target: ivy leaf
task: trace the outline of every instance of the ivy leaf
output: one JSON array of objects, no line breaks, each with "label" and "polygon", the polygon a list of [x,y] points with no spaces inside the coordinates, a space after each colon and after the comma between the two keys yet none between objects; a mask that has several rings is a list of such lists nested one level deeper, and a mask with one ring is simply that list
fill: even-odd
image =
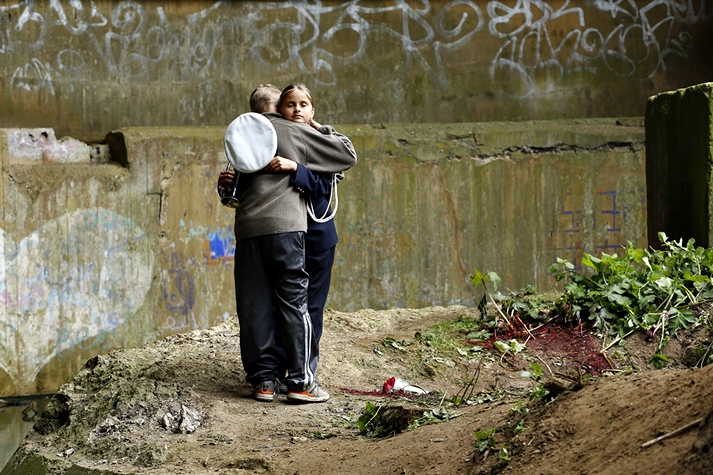
[{"label": "ivy leaf", "polygon": [[542,366],[535,362],[531,362],[531,371],[534,376],[542,376],[543,374],[543,370]]},{"label": "ivy leaf", "polygon": [[610,290],[604,293],[605,297],[612,302],[616,303],[625,307],[629,307],[632,303],[631,299],[620,294]]},{"label": "ivy leaf", "polygon": [[526,345],[520,343],[513,339],[506,342],[502,341],[495,341],[494,346],[502,353],[509,353],[516,354],[526,349]]},{"label": "ivy leaf", "polygon": [[703,275],[697,274],[698,275],[694,275],[689,271],[691,270],[686,270],[683,275],[683,277],[685,280],[697,282],[701,282],[701,281],[705,282],[709,280],[709,277],[707,277]]},{"label": "ivy leaf", "polygon": [[663,276],[656,280],[655,283],[659,288],[664,290],[671,289],[673,281],[669,277]]},{"label": "ivy leaf", "polygon": [[487,281],[488,281],[488,277],[487,275],[482,273],[478,270],[476,269],[473,274],[470,275],[471,282],[476,286],[483,284]]},{"label": "ivy leaf", "polygon": [[582,263],[587,266],[593,268],[595,271],[600,272],[601,270],[601,260],[597,258],[586,253],[585,253],[582,259]]},{"label": "ivy leaf", "polygon": [[646,256],[646,251],[642,249],[636,249],[630,248],[630,253],[629,251],[630,258],[634,260],[635,262],[640,263],[646,261],[646,263],[648,263],[648,259]]},{"label": "ivy leaf", "polygon": [[687,309],[676,311],[675,316],[671,320],[671,330],[676,331],[682,329],[688,328],[688,326],[695,323],[697,319],[693,313]]},{"label": "ivy leaf", "polygon": [[501,278],[499,277],[497,273],[491,271],[487,273],[488,278],[493,285],[494,292],[498,290],[497,289],[501,282]]},{"label": "ivy leaf", "polygon": [[668,362],[668,358],[665,356],[661,354],[654,354],[650,359],[650,364],[651,364],[658,369],[660,369],[664,367]]}]

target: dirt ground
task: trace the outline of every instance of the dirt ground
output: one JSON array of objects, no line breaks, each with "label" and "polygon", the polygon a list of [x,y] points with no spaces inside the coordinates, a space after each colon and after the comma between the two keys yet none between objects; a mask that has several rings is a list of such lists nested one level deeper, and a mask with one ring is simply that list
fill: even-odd
[{"label": "dirt ground", "polygon": [[[61,391],[55,406],[49,409],[1,475],[26,473],[42,459],[43,473],[107,474],[298,474],[319,473],[360,475],[383,474],[713,474],[713,421],[643,449],[641,444],[706,416],[713,408],[713,365],[691,370],[683,364],[695,349],[710,342],[710,335],[701,329],[669,344],[670,368],[656,370],[647,363],[656,344],[638,335],[598,356],[603,343],[581,328],[548,326],[532,331],[524,351],[504,355],[488,342],[475,342],[464,337],[458,349],[451,352],[424,343],[419,336],[436,323],[463,317],[477,317],[477,309],[457,306],[348,313],[327,311],[321,349],[319,380],[332,397],[324,404],[294,405],[280,395],[272,404],[253,401],[240,364],[237,323],[232,319],[212,329],[177,335],[136,350],[123,350],[95,358]],[[381,439],[360,434],[357,422],[369,403],[374,404],[378,415],[395,426],[419,426]],[[414,398],[385,393],[382,385],[393,376],[431,393]],[[541,382],[558,396],[552,400],[527,397]],[[467,403],[456,405],[450,403],[456,395]],[[183,413],[184,434],[176,427]],[[535,373],[542,367],[541,380]]]}]

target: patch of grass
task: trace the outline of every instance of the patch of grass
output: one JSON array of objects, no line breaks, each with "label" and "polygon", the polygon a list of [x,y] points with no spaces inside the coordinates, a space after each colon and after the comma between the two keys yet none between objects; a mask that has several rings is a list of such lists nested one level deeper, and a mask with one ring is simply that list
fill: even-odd
[{"label": "patch of grass", "polygon": [[434,351],[444,356],[468,356],[471,352],[471,348],[463,348],[464,339],[476,339],[473,337],[484,337],[489,335],[487,324],[478,318],[463,316],[459,316],[457,319],[440,322],[422,331],[416,333],[414,339],[418,342],[430,348]]}]

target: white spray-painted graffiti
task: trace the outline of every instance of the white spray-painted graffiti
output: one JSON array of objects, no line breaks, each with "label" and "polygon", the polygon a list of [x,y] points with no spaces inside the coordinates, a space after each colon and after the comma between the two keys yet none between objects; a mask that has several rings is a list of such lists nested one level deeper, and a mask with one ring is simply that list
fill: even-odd
[{"label": "white spray-painted graffiti", "polygon": [[[424,17],[432,11],[428,1],[421,2],[418,9],[406,2],[397,2],[394,6],[368,7],[353,1],[334,6],[298,2],[246,2],[237,7],[229,2],[217,2],[207,9],[188,16],[184,25],[171,24],[161,6],[156,7],[154,24],[150,23],[149,14],[141,4],[129,1],[121,2],[113,10],[109,18],[98,11],[93,1],[87,9],[81,1],[73,1],[68,5],[52,0],[45,16],[33,10],[34,2],[20,2],[14,6],[0,7],[0,23],[9,22],[13,11],[16,19],[0,38],[0,54],[23,47],[42,50],[48,29],[56,24],[65,27],[70,36],[86,38],[93,46],[96,55],[112,77],[141,78],[151,75],[157,81],[178,70],[185,77],[208,77],[224,71],[227,79],[232,79],[237,71],[225,70],[225,65],[218,63],[217,56],[222,52],[223,34],[248,45],[246,49],[252,52],[250,60],[269,65],[278,70],[297,66],[301,72],[309,72],[316,83],[336,85],[337,77],[333,63],[340,60],[363,60],[369,37],[378,35],[389,39],[389,47],[401,46],[410,62],[417,62],[426,71],[435,71],[440,78],[445,76],[441,59],[441,50],[458,48],[464,45],[474,33],[482,29],[484,22],[481,11],[472,1],[453,0],[439,11],[432,26]],[[52,76],[61,77],[78,73],[93,62],[76,49],[62,49],[52,63],[35,59],[26,65],[17,67],[11,84],[17,88],[52,88]],[[357,35],[355,50],[345,56],[340,56],[318,46],[318,42],[327,42],[350,33]],[[397,12],[401,17],[402,31],[398,31],[380,20],[368,18]],[[294,17],[293,23],[264,21],[275,13]],[[334,24],[325,28],[322,21],[324,17],[337,18]],[[23,30],[37,29],[31,40],[24,39]],[[424,50],[432,51],[435,56],[435,64],[431,64]],[[226,14],[227,8],[241,8],[243,12]],[[71,15],[64,11],[71,7]]]},{"label": "white spray-painted graffiti", "polygon": [[[138,2],[121,1],[107,14],[100,12],[95,2],[51,0],[40,14],[35,2],[29,0],[0,8],[0,55],[20,51],[36,56],[26,64],[16,66],[10,83],[15,90],[55,92],[54,79],[70,80],[96,77],[96,65],[102,65],[111,79],[126,81],[138,80],[157,82],[170,77],[173,81],[200,80],[234,80],[246,74],[245,61],[276,72],[290,70],[308,75],[315,84],[338,86],[340,67],[358,62],[392,68],[394,51],[402,52],[406,68],[417,66],[447,88],[449,75],[441,60],[444,53],[477,46],[477,32],[503,40],[488,71],[494,84],[513,96],[525,97],[540,90],[550,91],[569,73],[594,73],[602,69],[626,76],[637,76],[645,80],[663,69],[670,54],[685,58],[694,38],[678,26],[710,20],[713,15],[712,3],[671,0],[595,0],[580,7],[541,0],[484,1],[489,21],[475,2],[463,0],[440,2],[386,2],[380,5],[356,1],[325,5],[320,2],[216,2],[209,7],[183,18],[169,18],[160,4],[151,12]],[[608,29],[588,27],[587,17],[612,16]],[[45,42],[53,28],[65,28],[68,41]],[[91,44],[91,49],[60,48],[55,44]],[[332,51],[332,44],[351,44],[351,48]],[[235,59],[237,51],[245,55],[242,63]],[[556,45],[554,31],[562,38]],[[63,35],[53,30],[54,39]]]},{"label": "white spray-painted graffiti", "polygon": [[[389,47],[400,46],[406,54],[408,62],[417,62],[424,70],[445,78],[440,51],[462,47],[484,23],[481,11],[472,1],[453,0],[439,11],[432,26],[424,17],[432,11],[428,1],[415,8],[405,1],[382,7],[368,7],[352,1],[335,6],[297,2],[245,2],[239,7],[229,2],[217,2],[209,8],[188,16],[184,25],[178,25],[179,20],[169,21],[162,7],[158,5],[153,16],[138,2],[120,2],[108,17],[99,12],[93,1],[86,9],[82,1],[74,1],[67,4],[52,0],[45,15],[34,10],[34,2],[28,1],[0,8],[0,26],[7,21],[6,28],[0,28],[0,54],[26,47],[34,51],[43,49],[48,29],[57,25],[64,27],[70,36],[88,40],[94,49],[94,54],[112,77],[126,79],[150,77],[156,81],[175,73],[186,78],[207,78],[225,72],[223,79],[233,79],[240,71],[226,70],[226,64],[219,64],[217,57],[223,52],[223,60],[230,61],[221,41],[224,35],[247,45],[251,62],[259,62],[279,70],[297,66],[301,72],[308,72],[316,83],[336,86],[338,77],[333,64],[340,60],[361,60],[365,57],[369,36],[389,37]],[[44,90],[54,93],[52,78],[73,77],[97,61],[74,49],[61,49],[50,62],[36,59],[16,69],[12,79],[13,88]],[[318,42],[327,42],[350,33],[356,35],[354,51],[343,57],[318,46]],[[397,31],[378,19],[368,21],[367,17],[396,13],[401,15],[402,31]],[[295,20],[278,22],[264,21],[275,13],[290,16]],[[337,18],[334,24],[324,28],[323,17]],[[241,8],[243,12],[226,14],[228,8]],[[433,52],[436,60],[431,63],[425,50]],[[25,31],[37,30],[34,34]]]},{"label": "white spray-painted graffiti", "polygon": [[[598,10],[611,13],[614,22],[610,31],[587,27],[584,8],[570,6],[569,0],[556,10],[549,3],[539,0],[518,0],[514,7],[495,1],[489,2],[487,11],[490,17],[489,31],[492,35],[505,40],[491,65],[490,74],[493,81],[507,87],[506,91],[515,96],[527,96],[539,90],[551,91],[567,73],[596,72],[600,67],[622,76],[636,76],[648,80],[657,72],[666,69],[666,58],[673,54],[687,59],[693,39],[687,31],[676,31],[674,27],[682,23],[689,24],[709,20],[713,15],[713,8],[703,0],[696,6],[690,1],[656,0],[641,3],[640,8],[634,0],[597,0],[594,4]],[[550,32],[563,28],[558,22],[571,20],[571,16],[579,28],[571,29],[558,44],[554,43]]]},{"label": "white spray-painted graffiti", "polygon": [[151,283],[154,255],[145,233],[129,219],[110,211],[101,208],[74,212],[44,223],[40,229],[15,244],[6,232],[0,228],[0,343],[0,367],[14,382],[18,392],[29,388],[44,365],[62,352],[77,345],[81,347],[91,339],[93,345],[102,345],[101,340],[129,318],[143,303]]}]

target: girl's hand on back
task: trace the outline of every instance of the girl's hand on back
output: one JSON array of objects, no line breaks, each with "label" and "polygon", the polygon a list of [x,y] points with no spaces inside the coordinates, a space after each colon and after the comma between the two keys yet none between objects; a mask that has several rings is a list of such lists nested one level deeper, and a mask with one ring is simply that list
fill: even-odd
[{"label": "girl's hand on back", "polygon": [[319,131],[319,130],[322,126],[312,118],[311,120],[310,118],[309,125],[311,126],[317,130]]},{"label": "girl's hand on back", "polygon": [[284,157],[276,156],[262,169],[267,172],[276,173],[293,173],[297,171],[297,163]]}]

